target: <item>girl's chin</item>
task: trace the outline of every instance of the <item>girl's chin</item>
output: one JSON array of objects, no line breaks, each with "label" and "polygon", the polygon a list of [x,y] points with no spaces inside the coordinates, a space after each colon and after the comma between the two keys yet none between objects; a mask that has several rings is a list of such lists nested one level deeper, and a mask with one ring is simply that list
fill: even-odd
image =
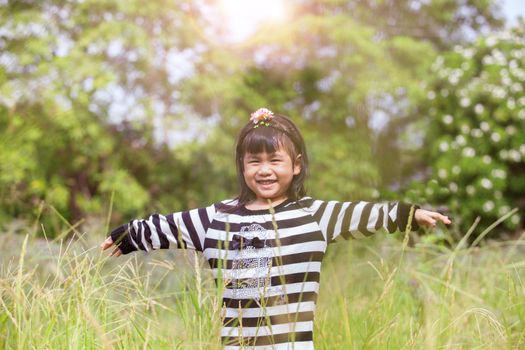
[{"label": "girl's chin", "polygon": [[257,196],[258,201],[261,203],[267,204],[268,200],[269,200],[273,203],[280,201],[282,201],[286,199],[286,197],[282,195],[278,194],[272,195],[267,195],[262,193],[258,193]]}]

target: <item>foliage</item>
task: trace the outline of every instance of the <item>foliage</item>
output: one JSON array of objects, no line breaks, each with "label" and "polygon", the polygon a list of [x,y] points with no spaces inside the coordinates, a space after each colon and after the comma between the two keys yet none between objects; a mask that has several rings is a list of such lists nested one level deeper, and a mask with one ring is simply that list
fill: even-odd
[{"label": "foliage", "polygon": [[[424,198],[433,203],[447,203],[456,214],[456,220],[464,232],[476,216],[484,217],[481,226],[485,226],[515,207],[525,209],[525,182],[523,176],[525,169],[525,80],[525,59],[524,26],[481,38],[475,44],[455,47],[454,51],[439,56],[432,67],[436,79],[429,82],[427,89],[427,113],[430,118],[425,137],[428,143],[424,156],[431,168],[428,182],[414,183],[410,195],[412,199],[420,201]],[[503,224],[510,231],[523,224],[522,214],[517,214]]]},{"label": "foliage", "polygon": [[[42,200],[72,221],[80,220],[87,214],[100,214],[106,209],[113,193],[119,213],[128,217],[147,207],[150,202],[150,195],[173,187],[164,178],[176,167],[180,173],[188,172],[189,167],[156,164],[154,159],[163,160],[174,154],[158,145],[152,123],[157,119],[154,107],[168,101],[162,108],[173,110],[174,101],[165,96],[173,89],[166,59],[176,50],[189,45],[191,26],[185,26],[188,17],[183,14],[188,5],[179,1],[177,6],[159,2],[145,5],[140,2],[103,1],[69,2],[49,1],[8,2],[0,6],[1,15],[0,26],[5,34],[1,39],[3,50],[0,66],[0,176],[0,216],[28,216]],[[132,142],[124,142],[131,134],[134,138]],[[53,226],[56,230],[62,223],[55,221]],[[117,118],[134,121],[127,124]],[[126,108],[130,104],[128,111],[114,112]],[[157,188],[149,188],[153,182]]]},{"label": "foliage", "polygon": [[[414,108],[423,96],[419,84],[439,49],[443,49],[446,36],[460,41],[462,33],[482,30],[465,11],[476,13],[476,21],[492,28],[500,25],[492,1],[429,1],[419,7],[393,6],[391,1],[307,1],[293,4],[288,22],[282,26],[265,25],[252,39],[238,45],[222,41],[224,19],[206,14],[212,3],[185,1],[81,1],[45,0],[41,1],[7,1],[0,5],[0,110],[0,218],[39,216],[41,200],[75,224],[91,215],[103,215],[113,197],[113,224],[153,211],[172,211],[200,206],[237,194],[233,154],[234,137],[251,112],[262,105],[291,116],[305,133],[311,157],[310,193],[321,198],[346,200],[379,198],[378,190],[404,178],[403,163],[418,154],[404,153],[409,159],[399,162],[400,146],[394,141],[419,114]],[[411,30],[396,31],[402,23],[417,22],[417,18],[426,18],[424,25],[427,35],[421,36]],[[54,225],[49,235],[53,236],[65,221],[45,212],[44,223]],[[439,28],[447,19],[466,16],[468,20]]]}]

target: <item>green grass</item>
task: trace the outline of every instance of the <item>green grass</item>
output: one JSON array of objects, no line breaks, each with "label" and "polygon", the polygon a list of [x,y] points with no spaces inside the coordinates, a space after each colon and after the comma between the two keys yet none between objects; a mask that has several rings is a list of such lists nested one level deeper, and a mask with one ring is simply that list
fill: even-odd
[{"label": "green grass", "polygon": [[[214,285],[203,258],[189,251],[158,251],[151,254],[137,253],[117,258],[111,258],[100,252],[98,246],[103,239],[104,223],[87,225],[83,234],[77,232],[75,241],[47,241],[27,235],[8,232],[3,234],[0,250],[0,347],[11,349],[220,349],[220,293]],[[370,239],[345,241],[331,245],[323,263],[320,295],[316,314],[315,349],[525,349],[525,240],[468,244],[466,239],[448,246],[428,243],[432,237],[444,236],[453,241],[452,235],[438,228],[431,237],[415,238],[415,244],[408,245],[402,234],[390,235],[380,232]],[[22,232],[35,232],[29,227],[21,227]]]}]

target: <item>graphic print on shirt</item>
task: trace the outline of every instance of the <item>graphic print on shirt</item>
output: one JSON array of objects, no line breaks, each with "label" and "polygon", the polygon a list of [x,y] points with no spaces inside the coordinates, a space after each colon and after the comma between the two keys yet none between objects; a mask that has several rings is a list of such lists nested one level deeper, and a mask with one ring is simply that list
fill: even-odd
[{"label": "graphic print on shirt", "polygon": [[[250,298],[258,300],[262,296],[266,294],[271,286],[270,277],[270,270],[272,266],[273,251],[271,247],[267,242],[269,235],[269,231],[257,223],[253,223],[247,226],[242,226],[240,230],[240,235],[243,239],[244,243],[237,252],[237,254],[232,263],[232,274],[233,280],[232,286],[235,298]],[[252,244],[254,240],[259,242],[262,246],[257,247]]]}]

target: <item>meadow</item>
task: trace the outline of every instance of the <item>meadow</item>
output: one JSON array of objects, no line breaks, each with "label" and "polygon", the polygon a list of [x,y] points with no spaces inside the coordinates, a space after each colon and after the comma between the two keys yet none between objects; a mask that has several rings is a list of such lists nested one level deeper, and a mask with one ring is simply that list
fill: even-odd
[{"label": "meadow", "polygon": [[[469,231],[461,236],[441,227],[421,235],[398,233],[391,235],[381,232],[367,239],[343,241],[330,245],[324,261],[321,288],[316,314],[315,349],[523,349],[525,345],[525,240],[493,241],[489,239],[496,223],[483,232],[477,232],[475,221]],[[35,231],[45,229],[37,225],[13,224],[6,227],[0,252],[0,345],[7,349],[220,349],[220,290],[215,285],[204,259],[191,251],[175,250],[158,251],[148,254],[140,252],[116,258],[100,252],[99,245],[108,229],[103,220],[94,220],[84,224],[82,233],[72,226],[52,241],[36,238]],[[505,221],[514,211],[499,219]]]}]

